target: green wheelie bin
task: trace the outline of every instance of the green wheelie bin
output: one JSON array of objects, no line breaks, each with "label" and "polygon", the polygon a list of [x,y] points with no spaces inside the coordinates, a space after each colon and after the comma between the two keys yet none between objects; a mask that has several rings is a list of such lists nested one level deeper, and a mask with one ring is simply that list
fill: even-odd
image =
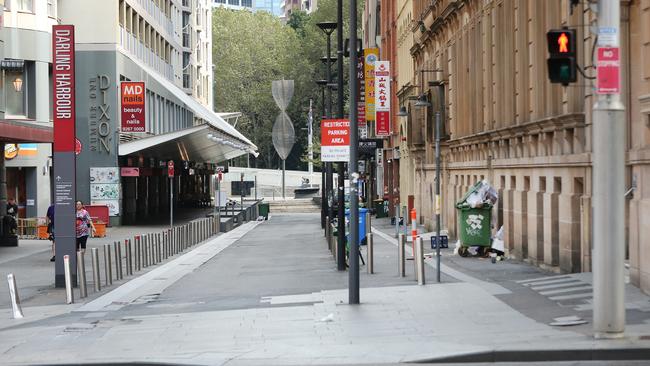
[{"label": "green wheelie bin", "polygon": [[467,198],[480,187],[480,182],[471,188],[463,198],[456,205],[459,221],[459,237],[461,244],[459,251],[460,256],[466,256],[470,253],[467,248],[471,246],[479,246],[479,254],[483,254],[491,245],[491,232],[492,206],[489,202],[485,202],[477,207],[471,207],[467,202]]}]

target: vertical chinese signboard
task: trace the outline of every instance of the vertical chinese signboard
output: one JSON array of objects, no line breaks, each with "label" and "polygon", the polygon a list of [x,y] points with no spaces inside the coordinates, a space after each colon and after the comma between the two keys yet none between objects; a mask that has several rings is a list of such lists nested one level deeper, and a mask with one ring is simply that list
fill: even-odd
[{"label": "vertical chinese signboard", "polygon": [[379,137],[390,135],[390,84],[390,68],[389,61],[377,61],[375,64],[375,108],[376,114],[375,131],[375,135]]},{"label": "vertical chinese signboard", "polygon": [[370,48],[368,49],[364,49],[364,62],[365,96],[365,117],[366,123],[374,122],[375,117],[375,77],[374,73],[375,67],[375,63],[378,59],[379,53],[379,48]]},{"label": "vertical chinese signboard", "polygon": [[321,122],[321,161],[326,162],[348,162],[350,158],[350,121],[342,119],[323,119]]},{"label": "vertical chinese signboard", "polygon": [[358,79],[357,88],[357,118],[358,122],[359,138],[367,138],[367,134],[368,129],[366,121],[366,117],[365,80],[365,70],[364,61],[365,57],[361,54],[358,58],[357,69],[357,81]]},{"label": "vertical chinese signboard", "polygon": [[144,82],[129,82],[123,81],[120,88],[121,94],[121,132],[146,132],[145,125],[145,86]]},{"label": "vertical chinese signboard", "polygon": [[75,167],[76,162],[75,151],[75,58],[74,25],[53,25],[52,32],[53,78],[53,128],[54,136],[53,149],[54,195],[56,231],[56,244],[55,286],[60,287],[65,287],[65,278],[63,260],[63,256],[69,256],[73,275],[72,282],[76,284],[76,267],[75,200],[76,196]]}]

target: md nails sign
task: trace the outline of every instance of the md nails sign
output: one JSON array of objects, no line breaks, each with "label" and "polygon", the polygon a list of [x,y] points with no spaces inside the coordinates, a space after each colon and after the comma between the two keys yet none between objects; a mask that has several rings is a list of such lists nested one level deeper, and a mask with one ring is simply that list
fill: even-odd
[{"label": "md nails sign", "polygon": [[146,132],[145,115],[145,86],[144,82],[121,82],[121,132]]}]

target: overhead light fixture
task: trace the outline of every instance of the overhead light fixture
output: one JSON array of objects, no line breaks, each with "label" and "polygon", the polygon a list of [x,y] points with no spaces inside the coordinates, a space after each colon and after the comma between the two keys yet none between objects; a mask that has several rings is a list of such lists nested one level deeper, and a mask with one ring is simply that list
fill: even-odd
[{"label": "overhead light fixture", "polygon": [[405,106],[401,106],[399,111],[397,115],[397,116],[402,117],[407,117],[408,115],[408,113]]},{"label": "overhead light fixture", "polygon": [[16,77],[13,82],[13,85],[16,92],[20,92],[22,91],[23,81],[20,77]]},{"label": "overhead light fixture", "polygon": [[415,104],[416,107],[430,107],[431,105],[432,104],[428,102],[428,99],[426,95],[422,94],[418,97],[418,101]]}]

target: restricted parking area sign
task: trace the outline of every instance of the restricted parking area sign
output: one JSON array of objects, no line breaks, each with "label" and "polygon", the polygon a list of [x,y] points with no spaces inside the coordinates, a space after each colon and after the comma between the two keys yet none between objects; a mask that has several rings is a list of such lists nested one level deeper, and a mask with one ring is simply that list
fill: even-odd
[{"label": "restricted parking area sign", "polygon": [[321,122],[321,161],[328,162],[348,162],[350,157],[350,121],[343,119],[323,119]]}]

